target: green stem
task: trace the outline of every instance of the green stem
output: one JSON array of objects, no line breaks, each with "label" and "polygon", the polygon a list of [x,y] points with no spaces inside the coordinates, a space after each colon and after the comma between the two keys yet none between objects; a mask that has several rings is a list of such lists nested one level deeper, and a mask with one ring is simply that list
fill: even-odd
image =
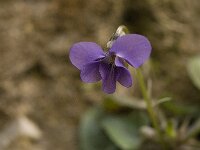
[{"label": "green stem", "polygon": [[140,69],[137,69],[137,76],[141,91],[141,92],[146,103],[146,105],[149,116],[154,128],[155,128],[157,135],[158,136],[163,147],[163,149],[166,149],[164,140],[162,136],[161,131],[159,126],[157,117],[154,110],[151,99],[149,96],[146,88],[144,79]]}]

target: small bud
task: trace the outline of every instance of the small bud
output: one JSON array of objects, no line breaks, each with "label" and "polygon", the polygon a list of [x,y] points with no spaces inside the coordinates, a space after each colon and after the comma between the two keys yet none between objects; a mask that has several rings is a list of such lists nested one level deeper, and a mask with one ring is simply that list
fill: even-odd
[{"label": "small bud", "polygon": [[108,49],[112,47],[113,44],[117,38],[124,35],[128,33],[128,30],[126,26],[122,25],[118,27],[115,33],[114,32],[107,44],[107,47]]}]

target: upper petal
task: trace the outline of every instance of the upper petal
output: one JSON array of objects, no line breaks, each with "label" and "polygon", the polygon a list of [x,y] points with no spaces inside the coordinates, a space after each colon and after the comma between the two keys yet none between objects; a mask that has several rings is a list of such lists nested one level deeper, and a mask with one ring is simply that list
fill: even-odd
[{"label": "upper petal", "polygon": [[110,94],[115,92],[116,86],[116,74],[115,70],[116,71],[114,67],[113,68],[111,64],[104,63],[100,63],[99,70],[100,73],[102,78],[102,87],[104,92]]},{"label": "upper petal", "polygon": [[143,64],[149,57],[151,52],[151,45],[147,38],[141,35],[135,34],[129,34],[122,36],[117,39],[113,44],[110,50],[110,52],[113,52],[118,56],[124,59],[131,65],[136,68]]},{"label": "upper petal", "polygon": [[83,66],[96,60],[96,59],[104,57],[104,53],[101,47],[95,43],[91,42],[80,42],[75,44],[70,48],[70,52],[69,56],[71,61],[73,65],[77,67],[80,71]]},{"label": "upper petal", "polygon": [[101,80],[101,76],[99,70],[99,62],[93,62],[95,63],[90,63],[83,66],[81,70],[81,74],[80,74],[82,81],[89,83],[96,82],[100,80]]},{"label": "upper petal", "polygon": [[119,60],[121,59],[117,58],[115,60],[115,65],[117,66],[116,70],[117,74],[117,81],[122,85],[126,87],[127,87],[127,88],[132,86],[132,78],[130,73],[128,69],[127,70],[125,66],[124,68],[123,62]]}]

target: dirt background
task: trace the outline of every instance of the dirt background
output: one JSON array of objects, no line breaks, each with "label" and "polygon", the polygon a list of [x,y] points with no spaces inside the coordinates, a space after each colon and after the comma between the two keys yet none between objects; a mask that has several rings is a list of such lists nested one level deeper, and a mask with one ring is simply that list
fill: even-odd
[{"label": "dirt background", "polygon": [[[69,63],[68,55],[70,46],[74,43],[80,41],[93,41],[103,46],[108,40],[117,27],[122,24],[127,25],[131,32],[142,34],[147,36],[153,45],[152,62],[153,93],[155,97],[166,96],[171,96],[177,101],[193,105],[200,105],[199,100],[200,100],[199,91],[193,86],[186,73],[186,64],[188,59],[192,56],[200,53],[200,18],[199,16],[200,4],[199,0],[146,0],[142,1],[138,0],[38,0],[1,0],[0,3],[0,140],[5,142],[0,142],[0,149],[5,150],[74,150],[78,149],[78,128],[80,117],[96,100],[83,90],[81,81],[79,77],[79,71]],[[15,132],[11,132],[9,126],[13,124],[17,119],[26,117],[43,135],[35,138],[31,135],[25,136],[18,133],[15,138],[11,138]],[[98,88],[96,93],[91,95],[100,97],[104,94]]]}]

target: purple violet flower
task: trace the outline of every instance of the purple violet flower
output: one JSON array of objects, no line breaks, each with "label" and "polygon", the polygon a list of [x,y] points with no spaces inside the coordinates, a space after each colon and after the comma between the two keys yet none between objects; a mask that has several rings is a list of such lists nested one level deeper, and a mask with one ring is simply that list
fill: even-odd
[{"label": "purple violet flower", "polygon": [[82,81],[89,83],[96,82],[102,80],[103,86],[102,84],[103,91],[109,94],[115,92],[116,86],[117,81],[122,85],[128,88],[132,86],[132,80],[131,75],[129,71],[126,66],[126,62],[127,63],[135,68],[137,68],[145,62],[149,58],[151,51],[151,45],[147,38],[141,35],[135,34],[127,34],[117,38],[113,43],[109,51],[105,53],[100,46],[95,43],[91,42],[80,42],[75,44],[71,47],[69,56],[71,61],[73,65],[77,67],[81,72],[80,76],[81,76]]}]

